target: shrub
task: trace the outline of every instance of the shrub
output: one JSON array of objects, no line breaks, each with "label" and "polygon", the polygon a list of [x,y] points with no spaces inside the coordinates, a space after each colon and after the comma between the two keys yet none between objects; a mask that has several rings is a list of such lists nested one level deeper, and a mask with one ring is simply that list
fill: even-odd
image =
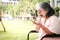
[{"label": "shrub", "polygon": [[55,14],[58,18],[59,15],[59,12],[60,8],[58,7],[56,7],[55,10]]}]

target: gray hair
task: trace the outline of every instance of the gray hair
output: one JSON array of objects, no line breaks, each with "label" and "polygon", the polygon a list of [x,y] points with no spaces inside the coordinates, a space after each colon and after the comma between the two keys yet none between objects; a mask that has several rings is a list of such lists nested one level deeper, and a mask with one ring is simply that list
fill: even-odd
[{"label": "gray hair", "polygon": [[48,10],[48,12],[46,16],[49,17],[55,14],[55,13],[54,9],[50,6],[51,5],[46,2],[41,2],[37,4],[39,5],[36,6],[36,10],[41,9]]},{"label": "gray hair", "polygon": [[42,2],[38,3],[36,5],[36,10],[40,9],[41,7]]}]

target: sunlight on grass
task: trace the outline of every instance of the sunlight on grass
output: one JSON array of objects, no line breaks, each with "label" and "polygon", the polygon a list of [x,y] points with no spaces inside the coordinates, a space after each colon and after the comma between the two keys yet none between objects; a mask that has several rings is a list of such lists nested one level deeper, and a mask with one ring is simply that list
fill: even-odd
[{"label": "sunlight on grass", "polygon": [[[35,27],[31,21],[28,21],[24,20],[26,21],[18,20],[3,20],[3,22],[7,32],[3,32],[3,30],[1,23],[0,25],[0,29],[2,32],[0,32],[0,40],[27,40],[27,35],[30,30],[34,30],[35,28]],[[31,34],[30,37],[31,40],[35,40],[37,37],[37,33],[36,35],[34,34],[35,35]]]}]

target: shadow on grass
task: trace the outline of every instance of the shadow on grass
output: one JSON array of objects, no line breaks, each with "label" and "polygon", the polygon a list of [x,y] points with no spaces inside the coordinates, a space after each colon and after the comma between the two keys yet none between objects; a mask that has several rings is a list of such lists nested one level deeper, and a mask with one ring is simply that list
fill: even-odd
[{"label": "shadow on grass", "polygon": [[4,31],[0,31],[0,33],[6,33]]},{"label": "shadow on grass", "polygon": [[7,32],[1,31],[0,30],[0,34],[5,34]]}]

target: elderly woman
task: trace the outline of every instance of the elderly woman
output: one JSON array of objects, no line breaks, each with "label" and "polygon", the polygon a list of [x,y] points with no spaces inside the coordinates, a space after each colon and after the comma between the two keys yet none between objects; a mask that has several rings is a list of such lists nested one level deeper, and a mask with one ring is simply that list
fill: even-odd
[{"label": "elderly woman", "polygon": [[36,23],[37,28],[36,26],[36,31],[40,32],[39,33],[39,37],[38,40],[40,40],[44,35],[49,34],[60,34],[60,30],[59,32],[60,28],[60,26],[58,18],[54,15],[55,13],[54,9],[47,3],[46,2],[43,2],[39,3],[37,8],[38,14],[38,20],[39,18],[38,22],[34,21],[32,21],[35,25]]}]

